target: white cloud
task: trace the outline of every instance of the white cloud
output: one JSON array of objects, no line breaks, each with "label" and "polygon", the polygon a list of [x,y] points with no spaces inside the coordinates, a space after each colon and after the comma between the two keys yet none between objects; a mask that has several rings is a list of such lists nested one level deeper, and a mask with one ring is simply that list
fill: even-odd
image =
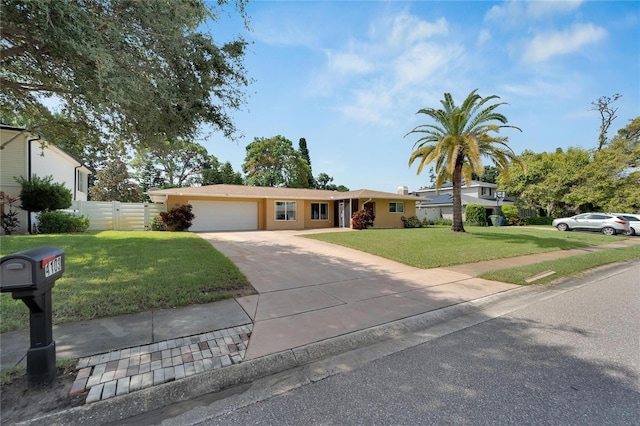
[{"label": "white cloud", "polygon": [[569,13],[579,8],[582,4],[584,0],[574,0],[552,1],[543,0],[539,1],[531,1],[512,0],[501,3],[501,5],[495,5],[491,7],[484,17],[485,21],[496,22],[503,26],[510,27],[514,27],[527,20],[547,18],[553,15]]},{"label": "white cloud", "polygon": [[565,0],[561,1],[535,1],[527,2],[527,15],[538,18],[560,13],[564,13],[571,12],[579,8],[583,2],[583,0]]},{"label": "white cloud", "polygon": [[353,52],[334,53],[330,51],[327,51],[328,62],[327,67],[330,71],[342,74],[364,74],[373,70],[373,64],[365,57]]},{"label": "white cloud", "polygon": [[[436,76],[443,76],[464,53],[462,46],[447,39],[442,42],[435,41],[434,37],[449,34],[449,26],[445,18],[427,21],[406,12],[402,12],[393,16],[385,16],[381,19],[372,23],[366,37],[349,40],[341,47],[328,52],[326,65],[315,74],[312,84],[315,94],[333,96],[342,103],[335,108],[346,116],[355,120],[382,124],[389,123],[390,115],[398,111],[398,105],[406,103],[417,96],[426,86],[435,84]],[[340,87],[350,87],[349,92],[341,92]]]},{"label": "white cloud", "polygon": [[584,82],[580,76],[575,74],[559,76],[555,78],[547,77],[543,79],[538,78],[525,84],[505,84],[501,86],[501,92],[507,93],[522,98],[566,99],[570,100],[580,96]]},{"label": "white cloud", "polygon": [[491,40],[491,34],[489,30],[484,29],[483,28],[478,35],[477,42],[478,45],[482,45]]},{"label": "white cloud", "polygon": [[394,17],[392,27],[388,40],[391,45],[400,45],[408,43],[418,42],[436,35],[448,35],[448,24],[445,18],[442,17],[433,23],[421,20],[417,17],[403,13]]},{"label": "white cloud", "polygon": [[542,62],[554,56],[568,54],[575,52],[579,50],[586,45],[600,41],[608,35],[607,31],[603,28],[592,24],[577,24],[566,30],[562,31],[556,31],[540,34],[534,37],[525,48],[523,56],[523,61],[531,63]]},{"label": "white cloud", "polygon": [[452,61],[462,54],[462,48],[458,46],[450,46],[440,45],[433,43],[420,43],[413,46],[395,59],[394,64],[396,76],[399,83],[403,86],[415,86],[416,83],[425,82],[435,74],[444,71]]}]

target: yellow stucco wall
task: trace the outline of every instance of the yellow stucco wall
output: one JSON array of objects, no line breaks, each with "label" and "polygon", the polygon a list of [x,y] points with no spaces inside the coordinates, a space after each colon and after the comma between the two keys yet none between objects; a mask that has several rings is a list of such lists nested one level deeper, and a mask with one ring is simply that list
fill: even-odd
[{"label": "yellow stucco wall", "polygon": [[[250,198],[200,197],[187,196],[168,196],[167,210],[187,203],[191,200],[212,201],[252,201],[258,203],[258,230],[297,230],[317,228],[333,228],[335,224],[335,210],[334,201],[303,200]],[[403,228],[404,224],[401,219],[403,216],[407,218],[415,215],[415,201],[375,199],[368,202],[375,202],[375,215],[374,228]],[[275,201],[296,201],[296,220],[275,221]],[[328,220],[311,220],[312,203],[326,203],[328,207]],[[404,213],[389,213],[389,206],[390,202],[404,202]],[[361,199],[358,203],[361,209],[364,202],[368,200]]]},{"label": "yellow stucco wall", "polygon": [[[374,216],[375,214],[374,228],[403,228],[404,224],[401,219],[403,217],[408,218],[415,215],[415,201],[399,200],[391,200],[377,199],[371,201],[375,203]],[[404,213],[391,213],[389,210],[389,206],[391,202],[400,203],[404,203]],[[363,202],[367,200],[362,200]]]}]

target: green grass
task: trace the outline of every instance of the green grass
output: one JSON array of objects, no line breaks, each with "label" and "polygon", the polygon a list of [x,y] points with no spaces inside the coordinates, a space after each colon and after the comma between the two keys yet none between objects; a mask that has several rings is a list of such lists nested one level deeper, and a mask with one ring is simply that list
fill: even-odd
[{"label": "green grass", "polygon": [[508,268],[483,274],[479,276],[486,279],[505,282],[522,285],[528,285],[526,279],[540,273],[548,271],[554,271],[554,274],[544,278],[535,281],[530,284],[544,284],[549,283],[559,278],[576,277],[581,275],[584,271],[601,266],[619,262],[629,261],[635,259],[640,259],[640,245],[636,245],[631,247],[607,250],[576,256],[524,266]]},{"label": "green grass", "polygon": [[605,236],[597,233],[581,232],[561,232],[550,228],[546,229],[523,227],[467,227],[465,233],[454,233],[447,227],[434,227],[411,229],[372,229],[363,231],[339,233],[310,234],[306,237],[346,246],[420,268],[430,268],[504,258],[560,250],[565,250],[606,244],[628,237],[618,236]]},{"label": "green grass", "polygon": [[[152,309],[169,308],[193,304],[210,302],[254,292],[246,278],[232,262],[195,234],[167,232],[123,232],[106,231],[80,234],[39,235],[31,236],[3,236],[0,240],[0,255],[4,256],[15,252],[46,245],[56,246],[65,250],[65,271],[52,290],[53,320],[54,324],[140,312]],[[28,310],[22,301],[12,299],[10,293],[1,293],[0,298],[0,332],[29,328]]]}]

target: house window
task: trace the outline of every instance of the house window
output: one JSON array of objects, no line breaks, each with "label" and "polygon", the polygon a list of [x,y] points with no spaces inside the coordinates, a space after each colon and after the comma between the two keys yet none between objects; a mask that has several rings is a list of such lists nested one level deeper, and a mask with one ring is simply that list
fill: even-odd
[{"label": "house window", "polygon": [[482,195],[486,195],[490,197],[492,196],[492,188],[484,187],[482,187]]},{"label": "house window", "polygon": [[296,221],[296,210],[297,206],[295,201],[275,201],[275,221]]},{"label": "house window", "polygon": [[389,207],[389,212],[392,213],[404,213],[404,203],[402,202],[390,202]]},{"label": "house window", "polygon": [[328,203],[311,203],[311,220],[329,220],[328,207]]},{"label": "house window", "polygon": [[78,170],[77,173],[77,190],[81,192],[86,192],[85,189],[85,174]]}]

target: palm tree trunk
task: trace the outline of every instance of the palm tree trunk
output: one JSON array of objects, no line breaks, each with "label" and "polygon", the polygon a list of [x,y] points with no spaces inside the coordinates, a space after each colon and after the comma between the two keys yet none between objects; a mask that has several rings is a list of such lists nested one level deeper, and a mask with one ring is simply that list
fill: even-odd
[{"label": "palm tree trunk", "polygon": [[464,225],[463,227],[462,212],[461,187],[462,185],[462,161],[457,161],[452,178],[453,182],[453,220],[451,230],[455,232],[465,232]]}]

